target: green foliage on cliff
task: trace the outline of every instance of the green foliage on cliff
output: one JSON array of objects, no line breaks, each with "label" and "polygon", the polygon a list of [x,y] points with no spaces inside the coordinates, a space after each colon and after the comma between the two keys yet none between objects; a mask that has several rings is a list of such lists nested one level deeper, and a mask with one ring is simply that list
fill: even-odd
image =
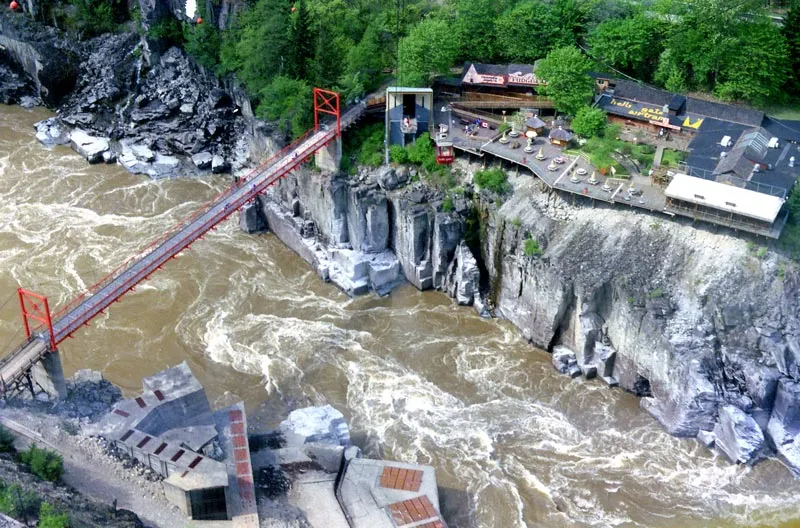
[{"label": "green foliage on cliff", "polygon": [[43,502],[40,507],[38,528],[70,528],[72,524],[68,515],[64,513],[60,513],[50,504],[46,502]]},{"label": "green foliage on cliff", "polygon": [[33,474],[45,480],[56,482],[60,480],[64,471],[63,462],[63,458],[55,452],[37,447],[34,442],[29,449],[18,454],[18,460],[22,463],[28,466]]},{"label": "green foliage on cliff", "polygon": [[26,490],[17,484],[8,485],[4,482],[0,481],[0,512],[4,513],[16,519],[27,519],[35,516],[40,509],[41,500],[35,492]]},{"label": "green foliage on cliff", "polygon": [[14,442],[14,436],[4,427],[0,425],[0,453],[7,453],[15,451]]},{"label": "green foliage on cliff", "polygon": [[474,176],[474,182],[480,187],[491,191],[500,194],[510,191],[511,187],[508,181],[508,177],[505,171],[496,168],[476,172]]},{"label": "green foliage on cliff", "polygon": [[539,256],[543,253],[537,241],[529,237],[525,239],[524,244],[523,252],[526,257],[532,257]]}]

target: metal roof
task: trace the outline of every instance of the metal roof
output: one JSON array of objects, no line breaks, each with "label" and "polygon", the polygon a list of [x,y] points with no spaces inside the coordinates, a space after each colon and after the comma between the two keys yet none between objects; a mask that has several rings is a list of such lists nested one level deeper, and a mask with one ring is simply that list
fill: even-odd
[{"label": "metal roof", "polygon": [[770,223],[775,221],[784,203],[783,199],[770,195],[683,174],[676,174],[665,191],[667,197],[705,206]]},{"label": "metal roof", "polygon": [[387,93],[433,93],[433,88],[408,87],[387,87]]}]

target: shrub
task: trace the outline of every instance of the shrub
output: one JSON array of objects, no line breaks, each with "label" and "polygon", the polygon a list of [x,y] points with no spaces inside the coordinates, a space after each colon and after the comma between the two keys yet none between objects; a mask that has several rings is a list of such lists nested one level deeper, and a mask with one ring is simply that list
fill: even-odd
[{"label": "shrub", "polygon": [[448,195],[444,200],[442,204],[442,210],[445,212],[450,212],[454,210],[454,204],[452,198]]},{"label": "shrub", "polygon": [[391,161],[400,164],[405,164],[409,163],[409,158],[407,150],[403,147],[399,145],[391,145],[389,151],[390,149],[390,155]]},{"label": "shrub", "polygon": [[0,425],[0,453],[7,453],[15,451],[14,444],[14,436],[4,427]]},{"label": "shrub", "polygon": [[767,252],[767,248],[762,246],[761,248],[760,246],[756,252],[756,257],[760,259],[762,259],[766,256]]},{"label": "shrub", "polygon": [[532,257],[541,255],[542,251],[537,241],[531,238],[527,238],[524,243],[524,255],[527,257]]},{"label": "shrub", "polygon": [[0,483],[0,512],[4,513],[12,517],[19,519],[25,519],[36,515],[39,510],[41,501],[35,492],[25,490],[20,485],[14,484],[6,487],[5,483]]},{"label": "shrub", "polygon": [[182,46],[184,42],[184,36],[183,29],[179,21],[170,16],[151,24],[146,36],[151,39],[163,41],[169,45]]},{"label": "shrub", "polygon": [[424,167],[427,171],[435,171],[438,165],[436,159],[435,150],[431,139],[429,133],[424,133],[412,144],[406,147],[410,162],[416,165]]},{"label": "shrub", "polygon": [[63,463],[63,458],[56,453],[45,449],[38,448],[35,443],[26,451],[20,452],[18,457],[19,461],[29,466],[32,473],[45,480],[53,482],[59,481],[64,472]]},{"label": "shrub", "polygon": [[512,224],[517,228],[520,228],[522,224],[521,218],[517,216],[512,220]]},{"label": "shrub", "polygon": [[662,288],[658,287],[649,293],[648,296],[651,299],[655,299],[663,297],[664,295]]},{"label": "shrub", "polygon": [[71,524],[69,516],[63,513],[57,513],[54,507],[46,502],[42,502],[39,512],[39,519],[38,528],[70,528]]},{"label": "shrub", "polygon": [[496,193],[501,194],[509,191],[511,187],[508,182],[508,177],[504,170],[498,169],[490,169],[476,172],[473,180],[478,186]]}]

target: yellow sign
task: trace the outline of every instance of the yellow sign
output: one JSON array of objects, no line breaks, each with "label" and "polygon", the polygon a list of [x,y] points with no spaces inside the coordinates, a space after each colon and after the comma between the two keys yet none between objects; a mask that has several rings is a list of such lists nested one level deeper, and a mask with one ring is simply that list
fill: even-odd
[{"label": "yellow sign", "polygon": [[703,121],[703,118],[698,118],[696,121],[692,122],[690,117],[687,116],[684,121],[682,125],[684,127],[688,128],[699,129]]},{"label": "yellow sign", "polygon": [[664,113],[662,109],[657,107],[652,108],[644,106],[637,108],[638,105],[635,105],[629,101],[619,100],[612,98],[610,104],[627,110],[626,114],[633,117],[640,117],[649,120],[660,121],[664,118]]}]

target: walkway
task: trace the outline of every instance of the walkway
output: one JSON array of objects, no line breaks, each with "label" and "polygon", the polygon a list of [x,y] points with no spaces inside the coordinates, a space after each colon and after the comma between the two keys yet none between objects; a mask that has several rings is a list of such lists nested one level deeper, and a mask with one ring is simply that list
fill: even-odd
[{"label": "walkway", "polygon": [[[121,297],[140,283],[210,230],[296,168],[316,152],[336,138],[339,133],[334,126],[323,126],[318,129],[313,129],[275,155],[245,178],[227,190],[118,268],[104,279],[54,314],[52,327],[54,344],[59,344]],[[50,351],[50,338],[46,329],[31,337],[0,362],[0,394],[4,394],[12,384],[24,377],[31,367]],[[362,102],[341,115],[341,130],[346,129],[362,115],[366,105]]]}]

